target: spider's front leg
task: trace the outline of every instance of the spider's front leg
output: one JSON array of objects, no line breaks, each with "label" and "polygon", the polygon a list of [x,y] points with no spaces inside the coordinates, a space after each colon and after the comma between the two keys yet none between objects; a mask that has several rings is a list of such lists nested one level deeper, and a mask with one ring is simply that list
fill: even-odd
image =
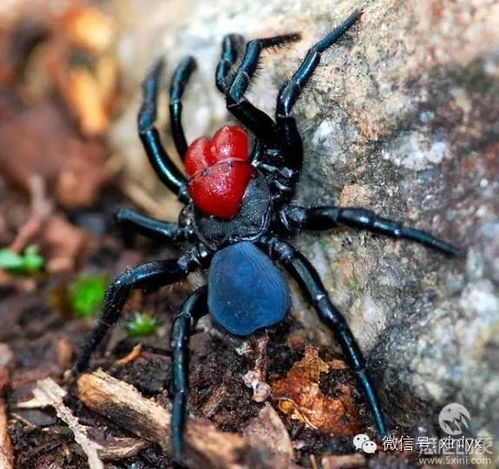
[{"label": "spider's front leg", "polygon": [[303,159],[303,149],[302,140],[292,110],[302,90],[306,85],[319,63],[321,58],[321,54],[342,36],[360,18],[362,11],[356,11],[339,26],[311,48],[296,72],[282,87],[279,92],[276,109],[276,114],[277,132],[281,150],[283,155],[286,167],[296,172],[301,170]]},{"label": "spider's front leg", "polygon": [[184,431],[188,384],[187,370],[188,366],[188,340],[194,329],[195,322],[201,317],[208,314],[207,299],[207,287],[203,286],[190,295],[184,303],[179,314],[176,316],[171,329],[171,347],[173,355],[173,389],[174,393],[173,400],[171,425],[172,431],[171,440],[174,459],[181,463],[185,456]]},{"label": "spider's front leg", "polygon": [[227,107],[229,111],[253,133],[257,139],[272,147],[276,147],[277,141],[276,126],[272,118],[249,102],[244,95],[258,66],[260,55],[263,49],[282,46],[287,43],[296,41],[301,38],[299,34],[287,34],[268,38],[251,40],[247,45],[245,54],[231,84],[227,84],[227,77],[230,69],[223,60],[224,56],[231,57],[235,51],[234,44],[228,39],[224,41],[224,48],[222,52],[222,63],[217,70],[217,85],[225,86]]},{"label": "spider's front leg", "polygon": [[196,67],[196,63],[193,57],[188,56],[181,61],[174,72],[170,89],[170,102],[169,106],[172,136],[179,155],[183,161],[188,147],[181,120],[182,112],[182,96],[188,81],[192,73]]},{"label": "spider's front leg", "polygon": [[118,320],[123,307],[131,290],[139,288],[146,289],[154,289],[172,283],[179,281],[184,278],[194,269],[194,265],[184,256],[177,260],[167,260],[155,261],[142,264],[125,272],[116,278],[106,291],[104,307],[96,327],[84,344],[74,369],[78,373],[84,371],[88,366],[91,354],[98,346],[104,337],[109,328]]},{"label": "spider's front leg", "polygon": [[216,79],[216,85],[219,91],[225,95],[228,91],[232,82],[231,73],[233,67],[241,53],[241,49],[244,44],[244,37],[238,34],[228,34],[223,38],[222,45],[222,51],[221,56],[216,68],[215,81]]},{"label": "spider's front leg", "polygon": [[120,226],[126,244],[131,246],[134,233],[140,234],[154,240],[162,242],[169,242],[176,243],[188,239],[190,235],[189,229],[185,227],[180,227],[177,223],[158,220],[141,214],[131,209],[123,208],[117,211],[115,216],[117,224]]},{"label": "spider's front leg", "polygon": [[313,305],[323,323],[333,330],[342,350],[356,374],[371,410],[378,433],[381,438],[386,437],[388,433],[378,396],[372,381],[366,370],[366,362],[345,319],[332,303],[323,285],[317,272],[305,257],[289,244],[274,238],[267,242],[271,257],[283,264],[288,271],[298,282]]},{"label": "spider's front leg", "polygon": [[190,197],[187,190],[187,181],[185,177],[171,160],[163,146],[160,139],[159,133],[155,126],[157,101],[159,82],[164,63],[160,59],[153,67],[143,83],[143,103],[138,115],[138,123],[139,135],[147,155],[150,163],[162,182],[175,194],[181,202],[186,203],[190,201]]},{"label": "spider's front leg", "polygon": [[370,210],[359,208],[328,206],[322,206],[307,208],[296,206],[287,206],[281,211],[280,216],[282,223],[291,231],[302,229],[317,230],[325,230],[337,227],[342,225],[362,229],[381,234],[397,239],[405,239],[419,243],[442,252],[448,255],[458,255],[458,248],[447,242],[439,239],[426,232],[405,226],[400,223],[380,216]]}]

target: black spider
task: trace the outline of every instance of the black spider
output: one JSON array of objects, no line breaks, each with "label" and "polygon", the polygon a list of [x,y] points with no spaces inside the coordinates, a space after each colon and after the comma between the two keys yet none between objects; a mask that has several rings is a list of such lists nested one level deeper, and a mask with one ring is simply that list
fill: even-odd
[{"label": "black spider", "polygon": [[199,139],[188,147],[181,124],[182,94],[195,65],[193,57],[185,58],[175,71],[170,92],[171,127],[176,147],[185,164],[189,180],[178,170],[165,152],[154,124],[159,80],[162,67],[161,60],[152,70],[143,85],[144,101],[138,120],[140,136],[151,164],[162,181],[185,205],[177,224],[149,218],[127,209],[120,210],[116,217],[128,237],[134,232],[165,242],[192,244],[191,248],[176,260],[160,260],[142,264],[121,274],[108,288],[104,307],[99,323],[85,344],[76,366],[79,373],[87,367],[91,354],[101,341],[109,328],[117,321],[130,291],[136,288],[155,288],[179,281],[196,269],[208,269],[208,282],[189,296],[172,326],[171,343],[173,354],[173,385],[172,444],[175,457],[180,461],[184,454],[183,430],[186,403],[188,338],[199,316],[210,314],[217,325],[234,335],[248,336],[263,328],[272,326],[284,319],[290,306],[290,291],[282,272],[272,261],[276,261],[298,281],[324,323],[333,330],[363,389],[380,436],[386,436],[388,432],[373,383],[367,373],[364,359],[345,319],[332,303],[317,273],[307,259],[281,237],[301,229],[324,230],[343,225],[364,229],[396,238],[409,239],[452,255],[458,251],[455,247],[426,233],[378,216],[367,209],[324,206],[305,208],[291,204],[303,159],[302,141],[292,111],[294,104],[320,61],[321,53],[333,44],[359,19],[361,12],[356,11],[338,27],[311,48],[293,77],[283,85],[279,92],[274,120],[249,102],[244,95],[256,70],[260,54],[263,49],[298,40],[299,34],[286,35],[249,41],[242,57],[243,38],[237,34],[224,37],[221,59],[216,69],[216,86],[225,95],[228,109],[254,136],[253,150],[249,152],[247,135],[241,127],[225,127],[218,132],[213,140]]}]

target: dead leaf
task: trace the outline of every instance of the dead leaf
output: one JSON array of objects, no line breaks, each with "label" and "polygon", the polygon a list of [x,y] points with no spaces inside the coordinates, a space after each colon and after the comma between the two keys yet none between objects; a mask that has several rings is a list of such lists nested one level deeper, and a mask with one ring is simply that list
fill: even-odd
[{"label": "dead leaf", "polygon": [[57,362],[60,368],[64,370],[70,368],[72,364],[73,358],[75,352],[73,344],[65,337],[60,337],[57,341],[56,345],[57,357]]},{"label": "dead leaf", "polygon": [[331,434],[345,434],[352,435],[358,432],[360,427],[350,388],[346,385],[338,385],[337,388],[340,392],[340,398],[332,398],[323,394],[319,386],[321,375],[329,371],[330,365],[319,357],[317,347],[307,345],[303,359],[295,363],[286,377],[272,381],[272,397],[279,401],[279,409],[286,414],[291,414],[291,418],[299,420],[312,428]]},{"label": "dead leaf", "polygon": [[107,177],[103,169],[105,161],[105,152],[102,143],[86,141],[76,134],[62,110],[48,102],[40,102],[28,109],[18,113],[0,126],[0,170],[7,180],[31,193],[31,182],[34,176],[42,177],[49,188],[54,188],[59,203],[66,207],[92,206],[97,200]]},{"label": "dead leaf", "polygon": [[61,217],[53,216],[46,222],[43,234],[48,253],[47,271],[51,273],[65,271],[70,271],[74,269],[77,258],[89,248],[91,239],[87,232],[71,224]]},{"label": "dead leaf", "polygon": [[108,50],[112,45],[115,39],[116,32],[112,17],[106,14],[100,9],[88,5],[84,6],[83,5],[75,8],[71,8],[66,13],[64,17],[64,32],[73,46],[84,48],[96,54],[102,53]]},{"label": "dead leaf", "polygon": [[100,87],[93,73],[84,66],[76,66],[68,71],[66,86],[64,87],[65,97],[74,113],[78,116],[79,122],[82,132],[86,135],[101,135],[108,129],[110,122],[110,117],[107,112],[105,100],[101,93]]}]

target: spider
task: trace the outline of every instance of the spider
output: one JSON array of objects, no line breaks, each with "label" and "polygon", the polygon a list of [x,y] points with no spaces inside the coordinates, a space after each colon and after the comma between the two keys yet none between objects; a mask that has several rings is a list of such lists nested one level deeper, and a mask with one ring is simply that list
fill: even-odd
[{"label": "spider", "polygon": [[[363,390],[380,437],[386,436],[388,432],[375,387],[366,369],[366,362],[344,317],[332,303],[317,273],[307,259],[283,238],[302,229],[325,230],[343,225],[367,230],[392,237],[412,240],[451,255],[458,253],[455,247],[424,232],[381,217],[367,209],[332,206],[301,207],[292,203],[303,160],[302,140],[293,114],[293,106],[319,63],[323,52],[342,36],[361,17],[361,11],[355,11],[339,26],[312,47],[295,73],[281,88],[278,95],[274,120],[247,100],[245,93],[256,70],[262,50],[296,41],[301,37],[298,33],[248,41],[243,55],[244,38],[234,33],[223,38],[221,58],[216,69],[216,86],[225,95],[227,108],[244,126],[224,126],[210,139],[202,137],[187,145],[181,121],[183,92],[196,64],[192,56],[182,60],[174,73],[170,90],[170,110],[172,133],[177,150],[184,164],[187,177],[173,164],[162,145],[155,125],[157,95],[164,61],[157,62],[143,82],[143,103],[138,116],[138,131],[150,163],[161,180],[185,205],[176,224],[150,218],[128,209],[119,209],[117,219],[128,239],[135,232],[160,241],[189,246],[179,258],[147,262],[124,272],[108,287],[103,310],[97,326],[85,343],[75,367],[78,373],[87,368],[90,357],[108,330],[117,320],[131,290],[156,288],[179,281],[195,270],[208,270],[207,283],[189,295],[171,326],[171,343],[173,366],[172,447],[175,459],[182,460],[186,451],[183,436],[188,385],[187,374],[188,340],[198,319],[208,313],[216,325],[231,334],[246,337],[283,321],[290,307],[290,290],[281,267],[296,279],[323,322],[332,329]],[[252,146],[247,130],[254,136]]]}]

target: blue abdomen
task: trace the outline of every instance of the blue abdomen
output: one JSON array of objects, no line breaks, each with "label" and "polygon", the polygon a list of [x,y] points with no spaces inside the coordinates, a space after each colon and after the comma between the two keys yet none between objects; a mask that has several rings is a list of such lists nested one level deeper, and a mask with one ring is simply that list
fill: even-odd
[{"label": "blue abdomen", "polygon": [[272,262],[270,258],[250,242],[241,242],[222,249],[215,254],[212,260],[208,276],[208,305],[210,313],[215,322],[232,334],[240,336],[248,336],[259,329],[271,326],[283,320],[290,306],[290,291],[286,280],[280,269]]}]

